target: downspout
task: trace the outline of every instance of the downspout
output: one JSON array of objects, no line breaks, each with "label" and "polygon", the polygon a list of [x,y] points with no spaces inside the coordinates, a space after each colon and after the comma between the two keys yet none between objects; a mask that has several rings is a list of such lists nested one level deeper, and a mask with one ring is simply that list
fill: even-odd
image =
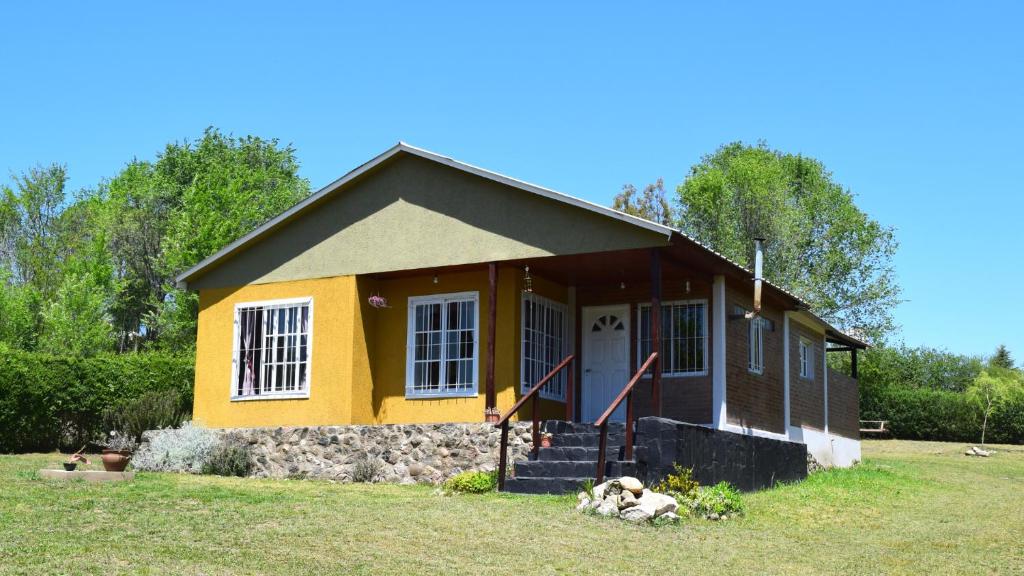
[{"label": "downspout", "polygon": [[760,315],[762,304],[763,264],[763,248],[764,238],[755,238],[754,292],[754,297],[753,310],[745,314],[746,319],[753,319]]}]

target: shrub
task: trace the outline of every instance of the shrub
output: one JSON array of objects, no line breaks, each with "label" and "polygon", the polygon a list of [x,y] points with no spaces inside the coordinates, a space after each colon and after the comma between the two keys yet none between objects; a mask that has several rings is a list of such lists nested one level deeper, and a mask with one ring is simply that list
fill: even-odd
[{"label": "shrub", "polygon": [[0,452],[50,451],[59,448],[77,449],[83,444],[96,441],[102,437],[104,412],[109,408],[122,405],[147,393],[177,393],[180,411],[189,412],[192,405],[193,357],[157,352],[97,356],[85,359],[3,349],[0,353]]},{"label": "shrub", "polygon": [[236,441],[228,440],[222,442],[214,448],[202,466],[200,471],[204,474],[245,477],[250,474],[252,467],[251,453],[248,446]]},{"label": "shrub", "polygon": [[141,447],[132,458],[132,464],[136,469],[150,471],[201,473],[213,454],[222,444],[219,434],[212,430],[195,426],[190,422],[186,422],[178,429],[168,429],[152,434],[149,442]]},{"label": "shrub", "polygon": [[738,490],[727,482],[722,481],[713,486],[700,488],[690,506],[691,513],[704,518],[717,519],[727,515],[741,514],[744,510],[742,498]]},{"label": "shrub", "polygon": [[448,493],[465,493],[480,494],[494,491],[497,486],[497,476],[496,472],[480,472],[466,471],[451,477],[444,482],[444,491]]},{"label": "shrub", "polygon": [[678,464],[673,463],[675,472],[667,476],[657,484],[651,488],[652,491],[672,496],[679,502],[680,506],[687,506],[693,501],[697,494],[699,487],[698,482],[692,478],[692,468],[685,468]]},{"label": "shrub", "polygon": [[[887,420],[894,437],[906,439],[963,442],[974,442],[980,433],[980,423],[978,409],[964,394],[930,389],[861,387],[861,420]],[[996,435],[996,425],[991,428]]]},{"label": "shrub", "polygon": [[107,408],[104,412],[104,430],[115,430],[135,439],[136,442],[141,442],[143,433],[149,430],[175,428],[181,425],[188,414],[182,408],[181,393],[176,389],[166,391],[149,391],[136,398],[130,399],[115,406]]},{"label": "shrub", "polygon": [[368,454],[357,460],[354,466],[352,478],[353,482],[358,482],[371,483],[379,480],[383,470],[383,464],[375,457]]}]

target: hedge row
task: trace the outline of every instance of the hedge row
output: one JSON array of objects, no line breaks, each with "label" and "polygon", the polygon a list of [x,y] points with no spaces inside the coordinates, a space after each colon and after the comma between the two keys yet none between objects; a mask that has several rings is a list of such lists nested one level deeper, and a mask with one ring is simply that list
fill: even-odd
[{"label": "hedge row", "polygon": [[[918,388],[890,387],[862,387],[860,400],[861,420],[888,420],[893,437],[907,439],[977,443],[981,436],[982,415],[979,407],[973,403],[962,393]],[[989,418],[985,442],[996,443],[1024,444],[1024,394],[1018,394],[1001,405]]]},{"label": "hedge row", "polygon": [[150,390],[177,390],[181,396],[183,409],[191,411],[194,370],[194,357],[153,352],[119,355],[103,355],[91,358],[75,358],[0,349],[0,453],[38,451],[49,451],[57,448],[76,449],[86,442],[97,440],[103,432],[102,414],[106,408],[117,406]]}]

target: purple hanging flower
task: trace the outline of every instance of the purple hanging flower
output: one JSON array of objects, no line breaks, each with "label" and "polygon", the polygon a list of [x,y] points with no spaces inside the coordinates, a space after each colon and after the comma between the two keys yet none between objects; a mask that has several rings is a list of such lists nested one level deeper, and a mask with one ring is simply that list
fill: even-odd
[{"label": "purple hanging flower", "polygon": [[377,308],[389,308],[387,301],[387,299],[379,295],[373,295],[368,298],[368,302],[372,307]]}]

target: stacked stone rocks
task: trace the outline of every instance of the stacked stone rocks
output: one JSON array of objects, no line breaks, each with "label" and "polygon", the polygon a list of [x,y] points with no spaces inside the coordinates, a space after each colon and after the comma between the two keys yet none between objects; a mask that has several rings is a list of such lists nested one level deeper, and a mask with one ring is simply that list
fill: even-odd
[{"label": "stacked stone rocks", "polygon": [[[252,476],[273,478],[298,477],[346,482],[357,481],[378,481],[398,483],[438,483],[461,471],[490,471],[497,468],[500,450],[500,429],[485,423],[440,424],[366,425],[307,427],[224,429],[215,431],[224,438],[249,448],[253,462]],[[509,433],[508,454],[509,463],[526,460],[532,445],[531,422],[519,422],[512,425]],[[374,470],[374,478],[360,478],[357,471],[360,466]],[[148,431],[143,440],[148,440],[167,431]]]},{"label": "stacked stone rocks", "polygon": [[636,523],[646,523],[657,519],[668,522],[678,521],[680,517],[676,514],[678,507],[675,498],[646,489],[636,477],[624,476],[618,479],[610,480],[594,487],[592,495],[583,492],[579,492],[577,510],[581,512],[593,511],[603,516],[615,516],[625,521]]}]

